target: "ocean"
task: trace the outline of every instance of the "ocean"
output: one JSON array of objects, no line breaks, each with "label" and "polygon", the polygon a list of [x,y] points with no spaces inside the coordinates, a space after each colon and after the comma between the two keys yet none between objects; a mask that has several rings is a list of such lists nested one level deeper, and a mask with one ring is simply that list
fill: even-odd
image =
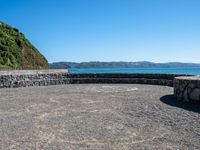
[{"label": "ocean", "polygon": [[80,69],[72,68],[68,70],[68,72],[73,74],[80,73],[112,73],[139,73],[156,74],[187,74],[196,75],[200,75],[200,68],[109,68],[103,68],[99,69],[95,68],[87,69]]}]

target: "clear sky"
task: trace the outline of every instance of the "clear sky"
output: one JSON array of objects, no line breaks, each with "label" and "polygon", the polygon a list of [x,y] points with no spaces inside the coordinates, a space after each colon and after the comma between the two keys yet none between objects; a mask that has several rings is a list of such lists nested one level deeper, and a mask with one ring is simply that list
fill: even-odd
[{"label": "clear sky", "polygon": [[45,55],[49,62],[62,61],[73,61],[77,62],[86,61],[139,61],[168,62],[172,61],[189,62],[193,62],[200,63],[200,0],[0,0],[0,20],[20,29],[33,44]]}]

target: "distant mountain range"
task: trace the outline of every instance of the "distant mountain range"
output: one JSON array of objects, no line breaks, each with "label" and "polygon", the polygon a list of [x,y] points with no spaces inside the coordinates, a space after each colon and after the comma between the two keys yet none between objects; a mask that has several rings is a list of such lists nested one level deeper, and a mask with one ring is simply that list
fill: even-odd
[{"label": "distant mountain range", "polygon": [[121,62],[123,61],[115,62],[102,62],[94,61],[92,62],[83,62],[79,63],[73,62],[60,62],[50,63],[49,66],[50,68],[55,69],[72,68],[200,68],[200,64],[192,63],[182,63],[178,62],[160,63],[155,63],[146,61],[130,62]]}]

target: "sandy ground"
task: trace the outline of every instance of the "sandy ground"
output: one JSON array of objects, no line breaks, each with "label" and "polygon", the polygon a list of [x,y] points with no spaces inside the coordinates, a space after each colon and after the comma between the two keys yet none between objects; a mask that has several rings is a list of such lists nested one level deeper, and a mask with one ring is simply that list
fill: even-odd
[{"label": "sandy ground", "polygon": [[146,149],[181,149],[200,149],[200,106],[178,102],[173,99],[173,89],[169,87],[155,86],[148,85],[120,84],[76,84],[74,85],[65,85],[42,87],[36,87],[13,89],[0,89],[0,147],[2,150],[11,149],[46,149],[55,150],[64,149],[68,150],[73,149],[75,150],[80,149],[102,150],[107,149]]}]

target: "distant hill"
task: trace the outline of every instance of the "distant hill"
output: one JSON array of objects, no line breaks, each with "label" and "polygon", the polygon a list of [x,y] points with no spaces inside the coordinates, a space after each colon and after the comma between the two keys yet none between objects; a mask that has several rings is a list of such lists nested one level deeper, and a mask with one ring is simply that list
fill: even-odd
[{"label": "distant hill", "polygon": [[19,32],[19,30],[8,25],[2,22],[0,22],[0,69],[7,69],[11,68],[16,69],[41,69],[48,68],[48,63],[44,56],[27,40],[23,34]]},{"label": "distant hill", "polygon": [[79,63],[73,62],[57,62],[49,64],[49,67],[52,68],[61,68],[59,69],[64,68],[182,68],[199,67],[200,69],[200,64],[190,63],[171,62],[167,63],[156,63],[145,61],[142,61],[138,62],[83,62]]}]

